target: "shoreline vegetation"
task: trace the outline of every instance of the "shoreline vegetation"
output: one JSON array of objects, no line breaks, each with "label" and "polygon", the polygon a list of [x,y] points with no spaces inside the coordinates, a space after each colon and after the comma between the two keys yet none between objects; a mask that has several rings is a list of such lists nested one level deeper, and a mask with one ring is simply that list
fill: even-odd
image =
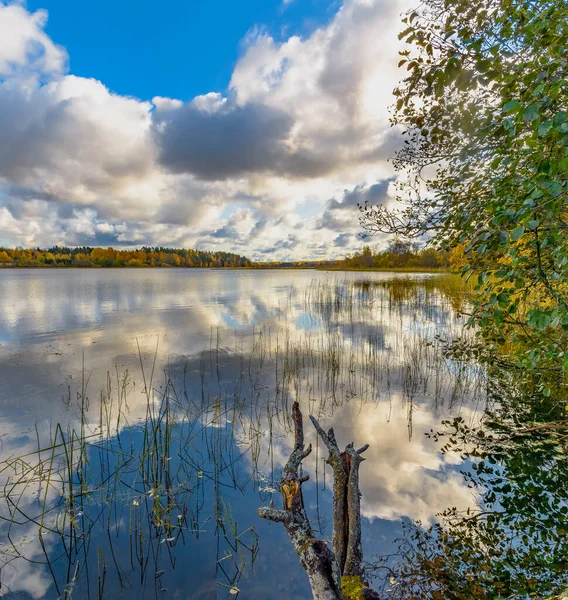
[{"label": "shoreline vegetation", "polygon": [[110,248],[75,247],[54,247],[47,249],[0,248],[0,268],[226,268],[249,269],[318,269],[342,271],[388,271],[411,272],[437,272],[458,271],[462,266],[462,256],[455,252],[451,254],[431,248],[420,249],[413,243],[394,239],[385,251],[373,251],[367,244],[362,251],[338,260],[328,260],[254,262],[244,256],[232,253],[219,251],[215,252],[186,249],[155,247],[144,247],[134,250],[122,250]]}]

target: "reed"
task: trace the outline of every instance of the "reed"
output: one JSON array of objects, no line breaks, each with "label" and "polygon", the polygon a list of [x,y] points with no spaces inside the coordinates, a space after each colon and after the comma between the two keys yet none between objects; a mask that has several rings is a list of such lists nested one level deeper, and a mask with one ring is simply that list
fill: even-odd
[{"label": "reed", "polygon": [[[291,287],[270,316],[249,332],[211,330],[210,345],[176,371],[160,363],[159,346],[147,361],[139,347],[140,373],[113,368],[94,400],[90,399],[87,368],[77,390],[69,381],[65,401],[80,416],[73,426],[56,425],[46,438],[37,430],[34,451],[6,459],[0,466],[3,485],[1,518],[8,542],[0,550],[2,569],[25,561],[47,571],[58,598],[107,597],[115,587],[141,586],[162,593],[179,561],[180,550],[206,534],[216,535],[216,577],[220,596],[238,597],[240,577],[255,565],[260,543],[253,523],[236,523],[229,496],[254,489],[262,499],[273,497],[281,474],[277,454],[291,431],[290,408],[296,400],[314,417],[329,419],[344,405],[400,401],[406,410],[409,436],[413,435],[413,416],[425,401],[440,411],[454,409],[462,403],[483,403],[485,369],[471,361],[457,361],[443,351],[449,343],[473,339],[465,324],[467,293],[445,277],[362,281],[341,275],[315,280],[304,290]],[[144,410],[132,411],[141,394]]]}]

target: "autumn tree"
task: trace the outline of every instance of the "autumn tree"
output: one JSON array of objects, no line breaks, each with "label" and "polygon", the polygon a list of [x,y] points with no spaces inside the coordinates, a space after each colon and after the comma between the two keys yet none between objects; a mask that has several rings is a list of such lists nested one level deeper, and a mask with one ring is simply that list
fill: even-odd
[{"label": "autumn tree", "polygon": [[506,337],[519,338],[526,351],[517,358],[522,369],[553,369],[568,374],[568,360],[564,353],[568,323],[568,300],[566,278],[568,271],[568,106],[566,100],[568,92],[568,4],[554,0],[488,0],[481,5],[464,0],[428,0],[406,16],[400,37],[408,43],[399,63],[408,73],[395,92],[393,123],[403,129],[407,140],[394,162],[404,181],[399,193],[400,210],[368,205],[361,208],[362,225],[370,232],[385,232],[411,236],[431,235],[435,244],[451,250],[463,245],[467,256],[475,252],[478,299],[473,319],[491,343]]},{"label": "autumn tree", "polygon": [[449,259],[450,269],[457,272],[462,270],[469,265],[465,254],[465,249],[463,244],[457,244],[451,249]]},{"label": "autumn tree", "polygon": [[212,266],[217,267],[238,267],[251,266],[251,262],[248,258],[232,253],[220,251],[215,252],[166,248],[144,248],[136,250],[120,250],[110,247],[106,248],[76,247],[72,248],[55,246],[47,250],[37,249],[4,249],[0,251],[0,263],[11,263],[15,266],[24,266],[28,267],[41,266],[45,264],[62,267],[80,266],[85,267],[120,267],[124,266],[133,267],[159,266],[192,267]]}]

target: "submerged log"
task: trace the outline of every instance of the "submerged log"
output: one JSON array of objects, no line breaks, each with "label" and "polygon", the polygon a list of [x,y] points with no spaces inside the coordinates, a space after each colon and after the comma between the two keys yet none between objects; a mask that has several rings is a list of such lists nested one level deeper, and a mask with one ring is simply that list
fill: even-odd
[{"label": "submerged log", "polygon": [[365,574],[361,540],[359,468],[364,459],[362,455],[368,444],[356,451],[350,443],[344,451],[340,451],[332,428],[326,433],[314,417],[309,417],[329,452],[328,463],[332,468],[334,476],[333,495],[333,550],[323,541],[315,537],[303,502],[302,485],[310,476],[299,476],[301,461],[311,453],[311,445],[304,447],[303,420],[298,401],[293,403],[292,416],[295,429],[295,446],[283,471],[280,486],[283,502],[283,509],[277,509],[272,505],[257,509],[260,517],[284,524],[293,546],[308,577],[314,600],[380,600],[380,595],[369,587]]}]

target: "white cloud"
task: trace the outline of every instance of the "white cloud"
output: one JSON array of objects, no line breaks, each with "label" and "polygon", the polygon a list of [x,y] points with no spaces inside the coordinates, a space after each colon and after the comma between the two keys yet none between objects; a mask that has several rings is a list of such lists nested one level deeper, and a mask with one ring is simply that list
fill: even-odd
[{"label": "white cloud", "polygon": [[20,4],[8,4],[0,3],[0,77],[35,73],[54,74],[60,73],[64,68],[67,61],[67,54],[65,50],[55,44],[43,31],[47,21],[47,11],[39,10],[34,13],[30,13]]},{"label": "white cloud", "polygon": [[154,244],[195,246],[234,250],[260,260],[340,256],[359,247],[357,209],[334,210],[357,190],[368,190],[393,176],[388,160],[398,143],[398,135],[389,128],[387,108],[397,79],[398,20],[406,0],[346,0],[331,21],[304,38],[293,36],[280,43],[258,28],[246,37],[243,53],[235,66],[227,93],[208,93],[187,102],[156,96],[151,103],[114,94],[100,81],[67,74],[67,53],[45,34],[46,11],[29,12],[21,5],[0,3],[0,245],[92,244]]},{"label": "white cloud", "polygon": [[149,131],[151,123],[150,104],[112,94],[98,81],[67,75],[45,85],[18,86],[10,79],[0,83],[0,174],[7,182],[32,189],[61,202],[69,202],[107,208],[115,215],[121,211],[117,204],[128,207],[129,203],[138,202],[140,197],[136,189],[142,177],[147,183],[155,177],[154,150]]}]

